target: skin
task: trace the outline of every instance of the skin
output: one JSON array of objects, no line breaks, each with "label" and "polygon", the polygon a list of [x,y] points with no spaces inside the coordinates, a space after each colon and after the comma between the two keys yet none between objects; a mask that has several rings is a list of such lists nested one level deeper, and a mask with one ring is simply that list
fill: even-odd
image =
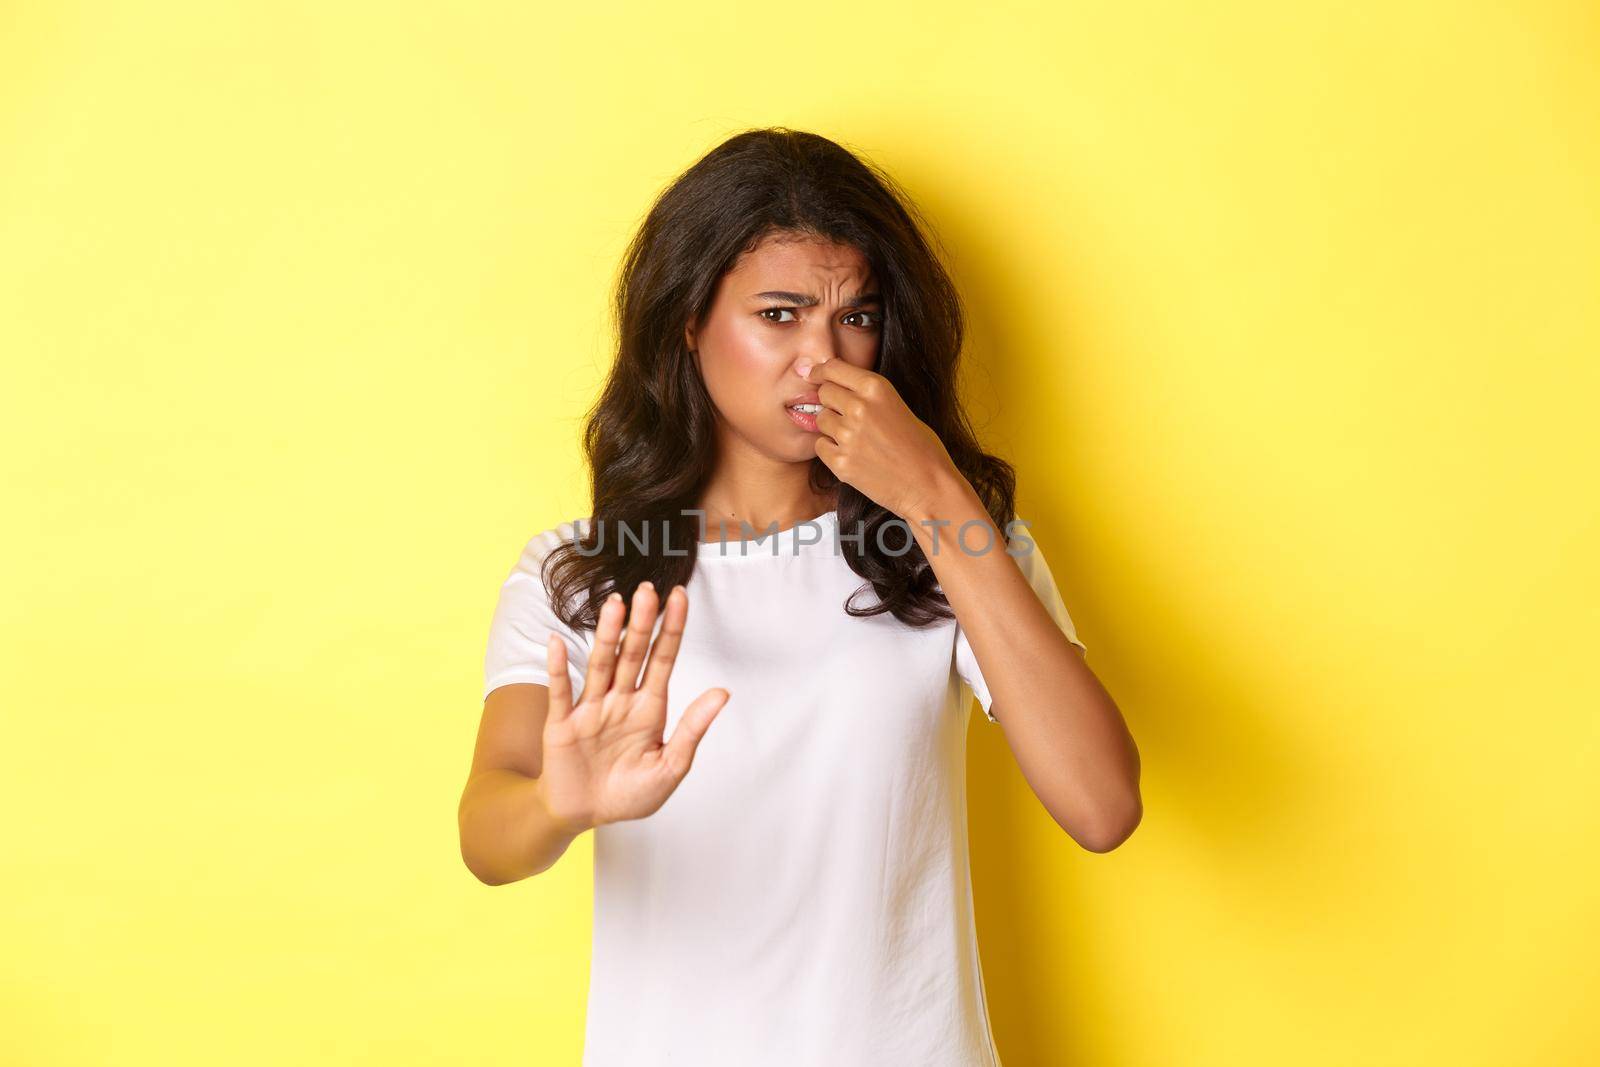
[{"label": "skin", "polygon": [[[993,712],[1029,785],[1059,826],[1090,852],[1109,852],[1129,836],[1142,818],[1139,754],[1119,710],[1075,646],[1061,633],[1009,554],[975,491],[955,467],[936,434],[912,413],[876,367],[883,314],[870,266],[858,249],[797,235],[768,237],[722,277],[704,319],[685,325],[685,338],[718,411],[718,460],[701,499],[711,540],[786,528],[836,506],[809,489],[808,466],[818,456],[838,477],[906,521],[918,539],[990,685]],[[676,585],[663,603],[649,582],[636,589],[626,633],[620,596],[603,606],[581,696],[574,704],[563,641],[550,637],[550,687],[523,683],[499,687],[486,699],[473,760],[458,812],[463,860],[482,882],[501,885],[544,871],[584,829],[656,812],[689,771],[698,745],[730,694],[710,688],[688,705],[671,738],[664,740],[668,684],[687,616],[687,592]],[[796,425],[784,410],[786,400],[813,391],[824,405],[814,432]],[[771,292],[803,293],[805,300],[760,295]],[[1003,548],[977,555],[986,542]]]},{"label": "skin", "polygon": [[[795,425],[784,411],[785,400],[817,389],[798,371],[801,364],[837,360],[869,370],[877,365],[883,310],[882,300],[854,301],[875,295],[877,287],[866,258],[856,248],[790,235],[773,235],[739,259],[721,279],[703,321],[685,327],[685,338],[717,410],[718,462],[700,501],[712,539],[765,531],[773,521],[781,530],[833,508],[834,499],[812,493],[807,482],[817,435]],[[794,292],[816,299],[813,307],[762,293]]]},{"label": "skin", "polygon": [[806,369],[827,408],[818,419],[817,453],[839,477],[906,520],[930,562],[940,586],[965,631],[991,693],[993,712],[1029,785],[1055,821],[1083,847],[1094,852],[1109,852],[1129,837],[1142,818],[1139,753],[1118,708],[1085,661],[1083,650],[1066,639],[1030,586],[974,489],[953,465],[936,436],[908,410],[888,381],[875,373],[836,361]]}]

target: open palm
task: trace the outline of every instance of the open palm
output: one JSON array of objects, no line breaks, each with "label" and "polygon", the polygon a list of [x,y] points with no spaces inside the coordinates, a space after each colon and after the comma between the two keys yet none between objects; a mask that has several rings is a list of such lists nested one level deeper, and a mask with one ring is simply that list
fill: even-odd
[{"label": "open palm", "polygon": [[574,831],[648,815],[658,810],[687,774],[701,738],[730,695],[726,689],[708,689],[687,706],[669,741],[663,742],[667,712],[668,682],[682,638],[689,599],[680,585],[669,592],[660,633],[651,645],[659,598],[650,582],[636,588],[625,637],[621,633],[625,610],[621,596],[614,592],[601,609],[580,702],[573,706],[565,642],[556,634],[548,641],[549,708],[543,732],[542,791],[552,819]]}]

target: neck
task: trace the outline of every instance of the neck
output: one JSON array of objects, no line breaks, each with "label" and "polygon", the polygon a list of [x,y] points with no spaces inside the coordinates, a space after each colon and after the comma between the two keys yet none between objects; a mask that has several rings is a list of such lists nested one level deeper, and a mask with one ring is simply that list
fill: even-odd
[{"label": "neck", "polygon": [[696,506],[704,512],[706,533],[715,540],[722,526],[733,533],[741,532],[741,524],[747,524],[759,534],[773,525],[785,529],[833,509],[837,501],[836,489],[818,494],[810,485],[810,462],[774,462],[769,460],[763,463],[721,463],[699,496]]}]

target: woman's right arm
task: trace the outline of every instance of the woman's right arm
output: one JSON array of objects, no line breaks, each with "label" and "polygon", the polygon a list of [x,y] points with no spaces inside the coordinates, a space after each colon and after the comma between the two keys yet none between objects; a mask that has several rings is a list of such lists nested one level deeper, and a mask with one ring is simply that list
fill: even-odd
[{"label": "woman's right arm", "polygon": [[730,694],[723,688],[707,689],[685,707],[670,739],[664,739],[669,681],[683,635],[689,602],[682,586],[670,590],[659,634],[652,640],[660,602],[650,582],[636,587],[630,611],[615,592],[601,608],[580,699],[574,703],[564,639],[552,633],[545,644],[550,684],[511,683],[492,690],[485,702],[472,768],[458,808],[462,858],[476,877],[490,886],[512,882],[549,868],[584,829],[650,815],[661,807],[689,771],[698,745]]},{"label": "woman's right arm", "polygon": [[549,703],[549,687],[531,683],[513,683],[494,689],[485,701],[471,771],[458,808],[461,855],[468,869],[487,885],[507,884],[544,871],[556,862],[571,843],[586,827],[561,825],[551,815],[544,798],[541,777],[541,739]]}]

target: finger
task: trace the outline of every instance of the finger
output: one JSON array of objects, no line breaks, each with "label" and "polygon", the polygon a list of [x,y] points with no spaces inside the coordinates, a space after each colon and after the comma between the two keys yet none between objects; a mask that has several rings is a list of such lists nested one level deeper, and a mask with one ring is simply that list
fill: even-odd
[{"label": "finger", "polygon": [[651,649],[641,688],[664,699],[667,695],[667,686],[680,644],[685,625],[688,602],[687,592],[682,585],[676,585],[669,591],[663,616],[662,626]]},{"label": "finger", "polygon": [[845,418],[859,420],[865,419],[869,411],[876,410],[886,414],[882,408],[874,409],[872,400],[862,393],[843,389],[835,386],[826,386],[818,390],[819,402],[823,405],[825,410],[832,409]]},{"label": "finger", "polygon": [[841,358],[833,358],[812,366],[805,379],[812,384],[832,383],[851,391],[860,392],[869,382],[882,377],[876,373],[854,365]]},{"label": "finger", "polygon": [[675,780],[681,780],[688,772],[699,744],[710,724],[732,696],[726,689],[717,688],[706,691],[686,708],[663,750],[663,762]]},{"label": "finger", "polygon": [[598,697],[609,691],[615,667],[618,643],[625,610],[620,593],[613,592],[601,606],[586,675],[584,694]]},{"label": "finger", "polygon": [[847,416],[824,404],[823,409],[814,416],[818,430],[832,437],[836,436],[838,430],[847,424]]},{"label": "finger", "polygon": [[561,722],[570,716],[572,698],[565,641],[557,634],[551,634],[547,641],[547,658],[549,678],[549,689],[547,725]]},{"label": "finger", "polygon": [[649,646],[657,615],[657,598],[652,582],[643,581],[635,588],[629,620],[613,685],[630,692],[638,686],[640,669]]},{"label": "finger", "polygon": [[817,390],[819,402],[824,406],[824,411],[845,412],[847,402],[858,395],[853,391],[837,383],[827,382],[820,386]]}]

